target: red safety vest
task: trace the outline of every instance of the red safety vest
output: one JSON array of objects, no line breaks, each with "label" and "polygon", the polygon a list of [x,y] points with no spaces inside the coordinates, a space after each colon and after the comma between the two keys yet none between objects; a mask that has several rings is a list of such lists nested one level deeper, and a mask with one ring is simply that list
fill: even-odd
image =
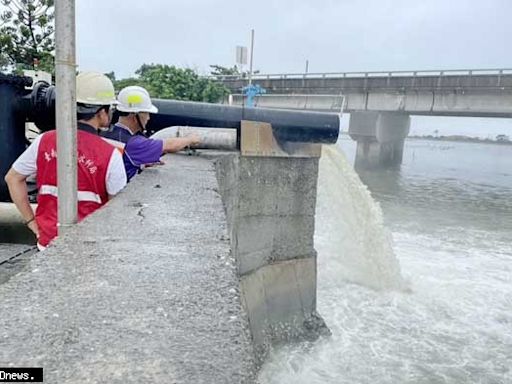
[{"label": "red safety vest", "polygon": [[[79,129],[77,133],[78,165],[77,175],[78,183],[78,217],[79,221],[98,209],[108,201],[108,196],[106,188],[106,179],[107,169],[112,155],[115,148],[96,135]],[[37,174],[36,178],[38,190],[38,206],[36,212],[36,219],[39,229],[39,236],[38,243],[45,247],[57,236],[58,211],[57,206],[57,167],[56,130],[43,134],[39,145],[37,159]]]}]

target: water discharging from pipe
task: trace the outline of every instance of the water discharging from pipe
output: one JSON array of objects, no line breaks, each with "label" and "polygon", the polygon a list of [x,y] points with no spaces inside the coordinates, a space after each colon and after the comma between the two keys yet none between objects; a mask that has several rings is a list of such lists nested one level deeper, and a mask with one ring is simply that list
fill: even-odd
[{"label": "water discharging from pipe", "polygon": [[322,149],[322,156],[320,160],[317,197],[317,205],[315,229],[315,246],[320,256],[329,259],[330,268],[337,270],[340,278],[376,289],[404,289],[406,285],[401,275],[399,263],[393,251],[391,235],[383,226],[382,212],[379,204],[373,200],[367,188],[362,182],[339,148],[334,145],[330,146],[324,145]]}]

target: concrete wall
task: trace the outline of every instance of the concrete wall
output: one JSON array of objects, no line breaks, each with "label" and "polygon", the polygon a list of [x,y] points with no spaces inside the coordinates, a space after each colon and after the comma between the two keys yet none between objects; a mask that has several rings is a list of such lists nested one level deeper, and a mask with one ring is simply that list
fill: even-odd
[{"label": "concrete wall", "polygon": [[251,331],[258,355],[262,358],[270,344],[297,339],[313,339],[329,331],[316,312],[316,253],[313,244],[318,158],[281,158],[243,157],[237,154],[224,157],[217,161],[217,173],[220,190],[226,210],[232,247],[241,281],[243,303],[248,314]]}]

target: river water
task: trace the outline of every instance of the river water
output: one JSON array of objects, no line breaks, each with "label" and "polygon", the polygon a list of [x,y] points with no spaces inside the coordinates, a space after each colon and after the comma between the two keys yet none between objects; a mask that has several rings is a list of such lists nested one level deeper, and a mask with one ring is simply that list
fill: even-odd
[{"label": "river water", "polygon": [[[336,233],[315,235],[318,258],[318,308],[332,332],[332,336],[315,342],[284,346],[272,351],[260,374],[261,383],[348,383],[352,384],[447,383],[512,383],[512,146],[418,140],[406,140],[403,165],[399,171],[360,172],[360,177],[381,207],[400,273],[386,274],[404,282],[405,287],[369,284],[338,265],[340,257]],[[355,143],[343,136],[338,143],[352,163],[355,155]],[[317,227],[324,219],[321,208],[317,213]],[[391,270],[395,269],[393,260],[388,257]]]}]

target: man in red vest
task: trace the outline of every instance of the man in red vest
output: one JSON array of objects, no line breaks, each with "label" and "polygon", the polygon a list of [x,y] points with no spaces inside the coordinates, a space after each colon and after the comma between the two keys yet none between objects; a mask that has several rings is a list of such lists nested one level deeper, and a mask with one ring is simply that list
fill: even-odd
[{"label": "man in red vest", "polygon": [[[113,83],[103,74],[92,72],[84,72],[77,75],[77,104],[78,126],[77,138],[78,162],[78,217],[79,221],[104,205],[126,185],[127,180],[121,152],[98,136],[98,128],[109,126],[111,118],[110,108],[116,103]],[[57,235],[57,222],[58,218],[57,203],[58,188],[57,183],[57,162],[56,131],[52,130],[38,136],[22,155],[14,163],[5,177],[11,197],[21,214],[26,224],[36,234],[39,249],[43,250]],[[30,175],[35,175],[38,189],[38,205],[35,215],[30,205],[28,198],[26,180]]]}]

